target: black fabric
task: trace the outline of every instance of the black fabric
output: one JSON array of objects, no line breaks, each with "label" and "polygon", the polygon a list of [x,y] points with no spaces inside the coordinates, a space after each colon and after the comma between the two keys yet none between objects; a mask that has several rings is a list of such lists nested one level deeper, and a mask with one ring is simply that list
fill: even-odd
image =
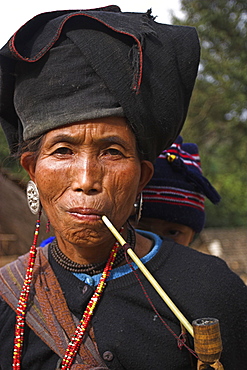
[{"label": "black fabric", "polygon": [[[116,102],[121,106],[126,117],[136,136],[140,148],[146,158],[153,161],[159,153],[173,142],[181,129],[185,119],[197,71],[199,60],[199,44],[197,34],[194,28],[190,27],[166,25],[155,22],[149,12],[145,14],[139,13],[121,13],[117,7],[110,7],[107,11],[99,10],[60,11],[42,14],[34,18],[22,27],[2,49],[0,53],[1,76],[0,111],[1,123],[12,151],[16,150],[17,143],[22,139],[20,119],[16,111],[16,107],[13,100],[15,85],[21,78],[17,72],[19,65],[35,65],[31,67],[37,72],[37,80],[33,77],[33,83],[39,82],[39,72],[40,65],[44,65],[60,37],[66,37],[80,50],[81,54],[94,71],[100,78]],[[51,122],[49,129],[54,128],[55,117],[61,126],[68,123],[68,119],[59,121],[61,114],[65,112],[65,106],[62,99],[57,101],[56,109],[49,111],[45,117],[45,106],[41,104],[43,97],[39,95],[40,116],[24,113],[34,120],[38,119],[39,129],[30,130],[30,124],[35,126],[36,122],[29,123],[29,131],[36,135],[44,133]],[[68,61],[68,67],[65,74],[56,73],[61,79],[60,85],[62,90],[63,82],[67,83],[74,72]],[[24,100],[30,99],[33,104],[37,103],[29,93]],[[77,95],[73,86],[70,92],[75,100]],[[46,101],[45,91],[49,91],[49,83],[46,90],[43,83],[42,90]],[[19,109],[27,109],[18,102]],[[21,89],[25,88],[22,80]]]},{"label": "black fabric", "polygon": [[[245,369],[247,361],[247,354],[245,350],[245,345],[247,322],[247,288],[239,277],[229,270],[225,263],[218,258],[202,254],[187,247],[180,246],[170,240],[165,240],[158,254],[147,263],[147,267],[191,323],[193,319],[204,317],[214,317],[219,319],[221,328],[223,344],[223,351],[221,359],[225,370],[234,370]],[[133,273],[108,282],[105,292],[97,308],[92,321],[98,347],[101,355],[105,360],[109,369],[120,370],[126,369],[159,370],[163,369],[174,370],[182,370],[191,369],[190,357],[186,349],[179,350],[176,341],[173,337],[161,323],[147,301]],[[25,341],[22,370],[42,370],[53,369],[58,357],[48,349],[31,330],[27,329],[25,333]],[[71,310],[78,316],[80,311],[87,304],[92,288],[78,280],[70,273],[65,271],[53,261],[51,261],[53,267]],[[11,370],[11,365],[15,316],[13,310],[4,303],[0,301],[0,369]],[[149,295],[163,317],[176,334],[180,333],[179,323],[143,276],[139,275]]]},{"label": "black fabric", "polygon": [[[56,365],[59,358],[45,343],[41,341],[39,337],[25,324],[24,343],[22,361],[22,370],[48,370],[56,369]],[[15,317],[15,313],[0,296],[0,366],[0,370],[12,370],[13,347],[14,335]]]},{"label": "black fabric", "polygon": [[102,80],[94,71],[84,58],[78,47],[67,39],[58,45],[50,50],[48,55],[35,63],[24,63],[18,64],[16,70],[17,76],[14,97],[15,108],[24,128],[23,135],[24,140],[38,136],[39,134],[72,122],[79,122],[88,119],[92,119],[113,116],[123,116],[123,110],[107,88]]}]

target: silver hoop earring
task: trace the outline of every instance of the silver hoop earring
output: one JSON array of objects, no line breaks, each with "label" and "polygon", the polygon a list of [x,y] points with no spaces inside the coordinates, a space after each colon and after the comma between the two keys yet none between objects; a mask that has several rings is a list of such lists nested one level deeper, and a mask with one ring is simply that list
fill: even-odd
[{"label": "silver hoop earring", "polygon": [[136,212],[135,221],[136,225],[138,223],[141,217],[142,208],[143,204],[143,197],[141,192],[137,197],[137,198],[134,204],[135,212]]},{"label": "silver hoop earring", "polygon": [[34,182],[30,180],[27,185],[27,189],[26,193],[27,195],[27,199],[28,205],[30,209],[33,214],[37,214],[39,212],[40,208],[39,192],[37,187],[35,183]]}]

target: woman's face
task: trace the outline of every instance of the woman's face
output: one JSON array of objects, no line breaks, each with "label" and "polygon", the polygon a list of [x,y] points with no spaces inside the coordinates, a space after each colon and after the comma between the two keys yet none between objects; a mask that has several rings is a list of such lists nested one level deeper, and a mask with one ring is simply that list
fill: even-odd
[{"label": "woman's face", "polygon": [[80,122],[50,131],[44,136],[36,164],[29,152],[22,155],[21,163],[37,186],[39,191],[42,205],[58,237],[73,244],[82,245],[91,245],[103,243],[110,239],[107,230],[100,217],[105,214],[119,230],[132,212],[135,199],[152,175],[153,170],[151,162],[145,161],[140,161],[137,154],[135,137],[124,118],[116,117],[109,117]]}]

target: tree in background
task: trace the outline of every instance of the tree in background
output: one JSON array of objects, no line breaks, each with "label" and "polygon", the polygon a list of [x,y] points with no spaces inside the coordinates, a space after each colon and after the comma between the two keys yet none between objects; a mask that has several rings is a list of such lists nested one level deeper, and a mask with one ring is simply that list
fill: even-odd
[{"label": "tree in background", "polygon": [[4,134],[0,124],[0,168],[1,172],[5,173],[10,175],[10,177],[21,183],[23,179],[27,179],[27,175],[26,173],[19,163],[19,162],[14,156],[10,155],[8,145]]},{"label": "tree in background", "polygon": [[246,143],[247,133],[247,9],[246,0],[181,0],[181,9],[184,13],[183,21],[173,16],[173,24],[179,24],[196,26],[201,43],[201,61],[198,79],[195,86],[188,116],[182,134],[185,141],[198,143],[200,151],[203,171],[222,196],[221,203],[217,207],[207,203],[207,226],[242,226],[247,224],[247,147]]}]

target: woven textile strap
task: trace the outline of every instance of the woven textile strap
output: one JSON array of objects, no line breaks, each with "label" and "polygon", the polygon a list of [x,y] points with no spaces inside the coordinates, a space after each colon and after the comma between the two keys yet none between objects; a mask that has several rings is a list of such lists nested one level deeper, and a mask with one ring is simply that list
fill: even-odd
[{"label": "woven textile strap", "polygon": [[[73,335],[77,324],[75,317],[71,314],[58,281],[48,261],[48,246],[42,248],[38,248],[35,263],[33,275],[33,281],[30,292],[29,304],[26,316],[26,323],[61,359],[64,355],[70,339]],[[1,268],[0,273],[0,291],[3,298],[13,310],[16,310],[22,286],[24,281],[29,254],[25,254],[12,263]],[[74,365],[72,367],[73,370],[78,369],[90,370],[95,369],[108,369],[101,358],[88,333],[76,357]]]}]

